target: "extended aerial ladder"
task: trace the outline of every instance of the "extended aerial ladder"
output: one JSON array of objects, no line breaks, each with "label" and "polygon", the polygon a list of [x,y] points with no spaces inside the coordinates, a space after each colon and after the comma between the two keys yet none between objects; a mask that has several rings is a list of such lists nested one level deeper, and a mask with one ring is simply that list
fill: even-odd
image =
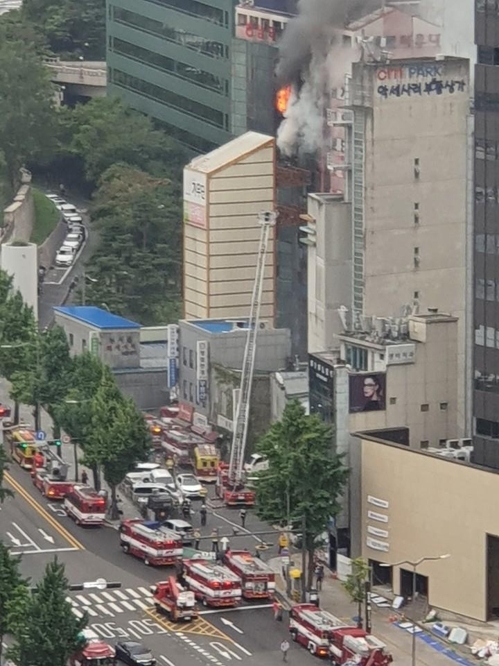
[{"label": "extended aerial ladder", "polygon": [[248,428],[250,403],[256,353],[256,344],[260,323],[260,313],[266,260],[271,230],[275,225],[277,214],[272,211],[259,213],[258,220],[261,227],[258,251],[256,273],[253,288],[250,312],[248,323],[239,394],[236,411],[230,459],[224,491],[224,499],[227,504],[245,504],[252,505],[254,501],[254,492],[244,492],[244,458]]}]

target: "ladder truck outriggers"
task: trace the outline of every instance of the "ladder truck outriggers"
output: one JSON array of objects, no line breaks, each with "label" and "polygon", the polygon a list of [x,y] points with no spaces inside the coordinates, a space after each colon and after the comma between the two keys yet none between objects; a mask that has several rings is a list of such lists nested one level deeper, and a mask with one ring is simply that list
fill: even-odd
[{"label": "ladder truck outriggers", "polygon": [[253,506],[255,502],[255,491],[245,488],[244,465],[244,458],[248,428],[250,404],[255,362],[257,336],[260,324],[260,314],[266,259],[271,232],[276,222],[276,213],[272,211],[259,213],[258,220],[261,227],[257,260],[256,274],[253,288],[241,377],[229,465],[220,463],[217,481],[216,492],[228,506]]}]

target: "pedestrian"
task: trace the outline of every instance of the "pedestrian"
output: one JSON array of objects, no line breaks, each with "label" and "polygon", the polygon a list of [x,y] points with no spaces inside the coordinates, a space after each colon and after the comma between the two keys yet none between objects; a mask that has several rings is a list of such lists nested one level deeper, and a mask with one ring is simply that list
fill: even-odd
[{"label": "pedestrian", "polygon": [[245,528],[245,523],[247,512],[246,508],[242,507],[240,511],[241,526],[244,528]]},{"label": "pedestrian", "polygon": [[218,553],[219,551],[219,540],[218,531],[216,527],[212,532],[211,534],[212,548],[212,552]]},{"label": "pedestrian", "polygon": [[195,549],[198,550],[199,550],[200,546],[200,541],[201,535],[199,530],[197,529],[195,529],[193,535],[195,542]]},{"label": "pedestrian", "polygon": [[281,604],[278,600],[274,600],[272,608],[273,608],[274,615],[274,619],[277,621],[282,621],[282,616],[283,608]]},{"label": "pedestrian", "polygon": [[287,662],[287,656],[290,646],[289,642],[285,639],[284,639],[281,644],[280,648],[283,656],[283,662]]},{"label": "pedestrian", "polygon": [[200,508],[201,526],[206,526],[207,518],[207,509],[205,503],[203,502]]},{"label": "pedestrian", "polygon": [[287,535],[283,532],[281,532],[279,536],[278,544],[279,548],[278,553],[280,556],[283,550],[288,548],[289,544]]},{"label": "pedestrian", "polygon": [[88,484],[88,475],[86,471],[84,470],[83,469],[81,476],[81,481],[84,485]]},{"label": "pedestrian", "polygon": [[316,568],[316,586],[318,591],[322,591],[322,584],[324,577],[324,567],[322,564],[318,564]]}]

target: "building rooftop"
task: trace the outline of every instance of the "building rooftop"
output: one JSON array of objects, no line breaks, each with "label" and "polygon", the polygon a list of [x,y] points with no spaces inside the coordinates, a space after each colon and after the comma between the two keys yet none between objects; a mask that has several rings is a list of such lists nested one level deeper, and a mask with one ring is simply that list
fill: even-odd
[{"label": "building rooftop", "polygon": [[99,329],[128,329],[140,329],[141,325],[137,323],[119,316],[97,307],[91,306],[69,306],[67,307],[55,307],[54,311]]},{"label": "building rooftop", "polygon": [[309,386],[308,385],[308,372],[304,371],[291,371],[287,372],[277,372],[275,375],[277,381],[284,390],[287,396],[291,396],[308,395]]},{"label": "building rooftop", "polygon": [[231,332],[235,330],[247,330],[247,320],[226,320],[209,319],[205,320],[188,320],[188,323],[204,330],[210,333],[214,333],[215,334]]},{"label": "building rooftop", "polygon": [[274,145],[274,138],[257,132],[247,132],[216,149],[204,155],[194,158],[185,168],[207,174],[212,174],[237,162],[247,157],[258,150],[265,147]]}]

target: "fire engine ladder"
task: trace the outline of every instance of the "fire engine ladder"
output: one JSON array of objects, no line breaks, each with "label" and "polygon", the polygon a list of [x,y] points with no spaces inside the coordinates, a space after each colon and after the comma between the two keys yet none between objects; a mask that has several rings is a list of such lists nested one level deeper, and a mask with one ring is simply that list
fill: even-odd
[{"label": "fire engine ladder", "polygon": [[261,227],[259,246],[257,260],[256,274],[253,288],[246,343],[244,353],[239,395],[234,426],[229,468],[229,482],[234,486],[240,485],[243,480],[243,470],[244,456],[248,427],[250,402],[256,352],[256,343],[260,320],[260,314],[265,267],[270,231],[275,224],[277,216],[275,212],[263,212],[258,215],[258,220]]},{"label": "fire engine ladder", "polygon": [[46,444],[39,447],[43,453],[48,459],[49,464],[47,470],[51,476],[58,480],[62,481],[66,480],[68,471],[68,464],[64,462],[62,458],[52,451],[49,445]]}]

